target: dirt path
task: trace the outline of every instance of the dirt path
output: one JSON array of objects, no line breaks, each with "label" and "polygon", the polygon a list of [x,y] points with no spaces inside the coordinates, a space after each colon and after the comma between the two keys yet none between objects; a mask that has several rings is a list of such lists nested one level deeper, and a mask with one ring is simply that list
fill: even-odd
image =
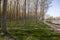
[{"label": "dirt path", "polygon": [[55,31],[53,32],[60,33],[60,25],[57,25],[49,23],[44,21],[44,23],[50,26],[50,27]]}]

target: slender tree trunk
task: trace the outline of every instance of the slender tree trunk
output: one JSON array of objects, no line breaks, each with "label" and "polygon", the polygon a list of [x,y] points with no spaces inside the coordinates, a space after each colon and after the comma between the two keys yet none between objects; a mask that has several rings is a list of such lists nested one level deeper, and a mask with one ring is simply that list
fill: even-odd
[{"label": "slender tree trunk", "polygon": [[40,13],[40,23],[43,23],[44,19],[44,6],[45,0],[41,0],[41,4]]},{"label": "slender tree trunk", "polygon": [[38,12],[37,14],[38,6],[38,0],[36,0],[36,5],[35,3],[36,9],[35,7],[35,12],[36,24],[38,20],[37,17]]},{"label": "slender tree trunk", "polygon": [[26,0],[24,2],[24,27],[25,25],[24,29],[26,26]]},{"label": "slender tree trunk", "polygon": [[7,8],[7,0],[4,0],[3,3],[3,7],[2,18],[2,31],[5,33],[7,33],[6,26],[6,20]]},{"label": "slender tree trunk", "polygon": [[28,25],[30,20],[29,19],[30,17],[29,16],[30,12],[29,14],[30,4],[30,0],[27,0],[28,4],[28,13],[27,17],[28,23]]}]

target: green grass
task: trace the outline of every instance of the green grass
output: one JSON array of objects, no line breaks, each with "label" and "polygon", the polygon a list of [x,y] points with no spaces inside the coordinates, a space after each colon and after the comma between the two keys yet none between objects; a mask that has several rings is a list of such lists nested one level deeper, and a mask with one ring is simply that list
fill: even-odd
[{"label": "green grass", "polygon": [[[23,27],[27,27],[25,28],[21,28],[24,24],[22,22],[18,22],[18,25],[17,22],[16,22],[12,21],[14,22],[9,23],[11,22],[7,22],[6,26],[7,24],[7,30],[11,32],[11,34],[17,38],[17,40],[60,40],[60,33],[58,36],[57,34],[52,31],[54,30],[49,30],[51,29],[47,26],[49,25],[43,24],[37,24],[33,22],[25,23],[27,24]],[[0,31],[1,33],[1,28]],[[19,26],[16,26],[17,25]],[[1,37],[0,39],[1,40]]]},{"label": "green grass", "polygon": [[24,27],[29,29],[38,28],[48,28],[48,25],[44,24],[37,24],[34,22],[26,22],[26,24],[25,24],[21,21],[18,22],[18,23],[14,21],[10,22],[7,22],[6,24],[7,28],[20,28]]},{"label": "green grass", "polygon": [[9,30],[12,34],[12,35],[17,37],[17,40],[27,40],[28,39],[33,40],[37,39],[35,40],[41,40],[39,39],[44,40],[51,40],[49,39],[54,40],[59,40],[60,39],[60,35],[58,35],[50,30],[44,29],[31,29],[33,30],[29,29],[9,29]]}]

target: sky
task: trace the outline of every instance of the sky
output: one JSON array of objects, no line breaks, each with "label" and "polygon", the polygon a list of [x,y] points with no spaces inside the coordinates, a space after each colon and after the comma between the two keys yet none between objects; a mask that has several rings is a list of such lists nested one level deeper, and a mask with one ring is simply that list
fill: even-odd
[{"label": "sky", "polygon": [[48,14],[54,17],[59,17],[60,15],[60,0],[53,0],[51,6],[48,10],[47,14]]}]

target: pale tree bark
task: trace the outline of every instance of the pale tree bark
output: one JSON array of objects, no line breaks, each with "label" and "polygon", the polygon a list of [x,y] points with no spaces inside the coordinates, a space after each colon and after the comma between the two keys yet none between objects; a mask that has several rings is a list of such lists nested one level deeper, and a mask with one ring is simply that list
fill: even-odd
[{"label": "pale tree bark", "polygon": [[43,23],[44,17],[44,5],[45,1],[43,0],[41,0],[40,11],[40,23]]},{"label": "pale tree bark", "polygon": [[37,14],[38,8],[38,0],[36,0],[35,5],[35,19],[37,24],[38,20],[37,17],[38,15],[37,16],[38,12]]},{"label": "pale tree bark", "polygon": [[24,25],[26,28],[26,0],[24,2]]},{"label": "pale tree bark", "polygon": [[28,10],[27,14],[29,14],[27,16],[28,24],[30,20],[29,21],[30,16],[29,18],[30,10],[29,12],[30,8],[30,0],[27,0],[27,6]]}]

